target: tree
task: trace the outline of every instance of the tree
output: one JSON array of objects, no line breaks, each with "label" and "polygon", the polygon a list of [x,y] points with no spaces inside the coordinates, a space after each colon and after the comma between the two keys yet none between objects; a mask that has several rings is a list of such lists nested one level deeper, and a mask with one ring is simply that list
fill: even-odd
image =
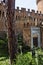
[{"label": "tree", "polygon": [[15,62],[17,50],[17,46],[15,34],[15,20],[14,15],[15,17],[15,0],[8,0],[8,12],[7,10],[8,14],[8,45],[10,57],[10,61],[12,65],[14,59]]}]

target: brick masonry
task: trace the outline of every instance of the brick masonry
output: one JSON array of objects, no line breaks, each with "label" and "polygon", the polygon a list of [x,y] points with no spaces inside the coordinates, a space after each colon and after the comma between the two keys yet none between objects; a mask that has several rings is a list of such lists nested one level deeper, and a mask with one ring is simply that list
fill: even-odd
[{"label": "brick masonry", "polygon": [[[43,10],[41,9],[40,13],[39,10],[37,12],[34,11],[36,10],[31,10],[30,12],[30,9],[26,10],[26,8],[21,8],[20,10],[18,6],[16,10],[15,8],[15,22],[16,20],[15,24],[16,34],[20,33],[19,32],[23,34],[23,39],[24,43],[25,43],[29,46],[31,47],[31,29],[32,27],[36,27],[40,28],[40,39],[41,43],[40,41],[40,47],[43,47],[43,13],[42,15]],[[7,32],[7,6],[2,3],[0,3],[0,31],[2,31],[3,33],[3,31]],[[38,1],[37,3],[38,9],[40,9],[40,6],[39,5],[42,5],[38,3],[40,2]],[[40,1],[41,2],[43,0]],[[13,26],[14,26],[14,25],[13,24]]]}]

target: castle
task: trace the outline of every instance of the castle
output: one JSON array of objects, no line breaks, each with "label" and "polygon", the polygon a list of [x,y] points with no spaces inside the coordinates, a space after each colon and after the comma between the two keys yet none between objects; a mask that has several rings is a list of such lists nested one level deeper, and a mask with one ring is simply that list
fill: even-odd
[{"label": "castle", "polygon": [[[16,35],[20,34],[19,33],[23,35],[23,41],[24,43],[32,48],[34,47],[32,46],[38,47],[42,47],[43,49],[43,0],[37,0],[37,4],[38,10],[36,13],[35,10],[30,11],[30,10],[29,8],[27,12],[26,9],[27,8],[21,8],[21,11],[18,6],[16,10],[15,8],[15,22],[16,20],[15,25],[16,31]],[[0,36],[4,36],[4,33],[7,33],[7,19],[6,15],[7,11],[7,6],[5,4],[4,5],[2,1],[0,4]]]}]

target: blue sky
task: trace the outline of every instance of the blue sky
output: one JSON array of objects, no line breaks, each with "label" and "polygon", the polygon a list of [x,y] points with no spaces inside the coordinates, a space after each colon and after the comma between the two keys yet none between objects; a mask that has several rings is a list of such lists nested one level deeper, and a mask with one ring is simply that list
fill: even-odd
[{"label": "blue sky", "polygon": [[[16,1],[15,4],[16,2],[15,7],[19,6],[20,8],[23,7],[27,9],[32,9],[37,10],[36,1],[37,0],[14,0]],[[2,0],[0,0],[0,1],[1,1]]]},{"label": "blue sky", "polygon": [[32,9],[37,10],[36,0],[16,0],[16,7],[19,6],[20,8],[23,7],[28,9]]}]

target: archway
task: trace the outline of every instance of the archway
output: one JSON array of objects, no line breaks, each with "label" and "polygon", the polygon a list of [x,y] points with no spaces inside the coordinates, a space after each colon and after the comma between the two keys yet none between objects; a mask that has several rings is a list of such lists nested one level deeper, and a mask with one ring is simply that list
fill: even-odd
[{"label": "archway", "polygon": [[31,27],[31,47],[32,49],[35,45],[35,47],[40,47],[40,28],[38,27]]}]

